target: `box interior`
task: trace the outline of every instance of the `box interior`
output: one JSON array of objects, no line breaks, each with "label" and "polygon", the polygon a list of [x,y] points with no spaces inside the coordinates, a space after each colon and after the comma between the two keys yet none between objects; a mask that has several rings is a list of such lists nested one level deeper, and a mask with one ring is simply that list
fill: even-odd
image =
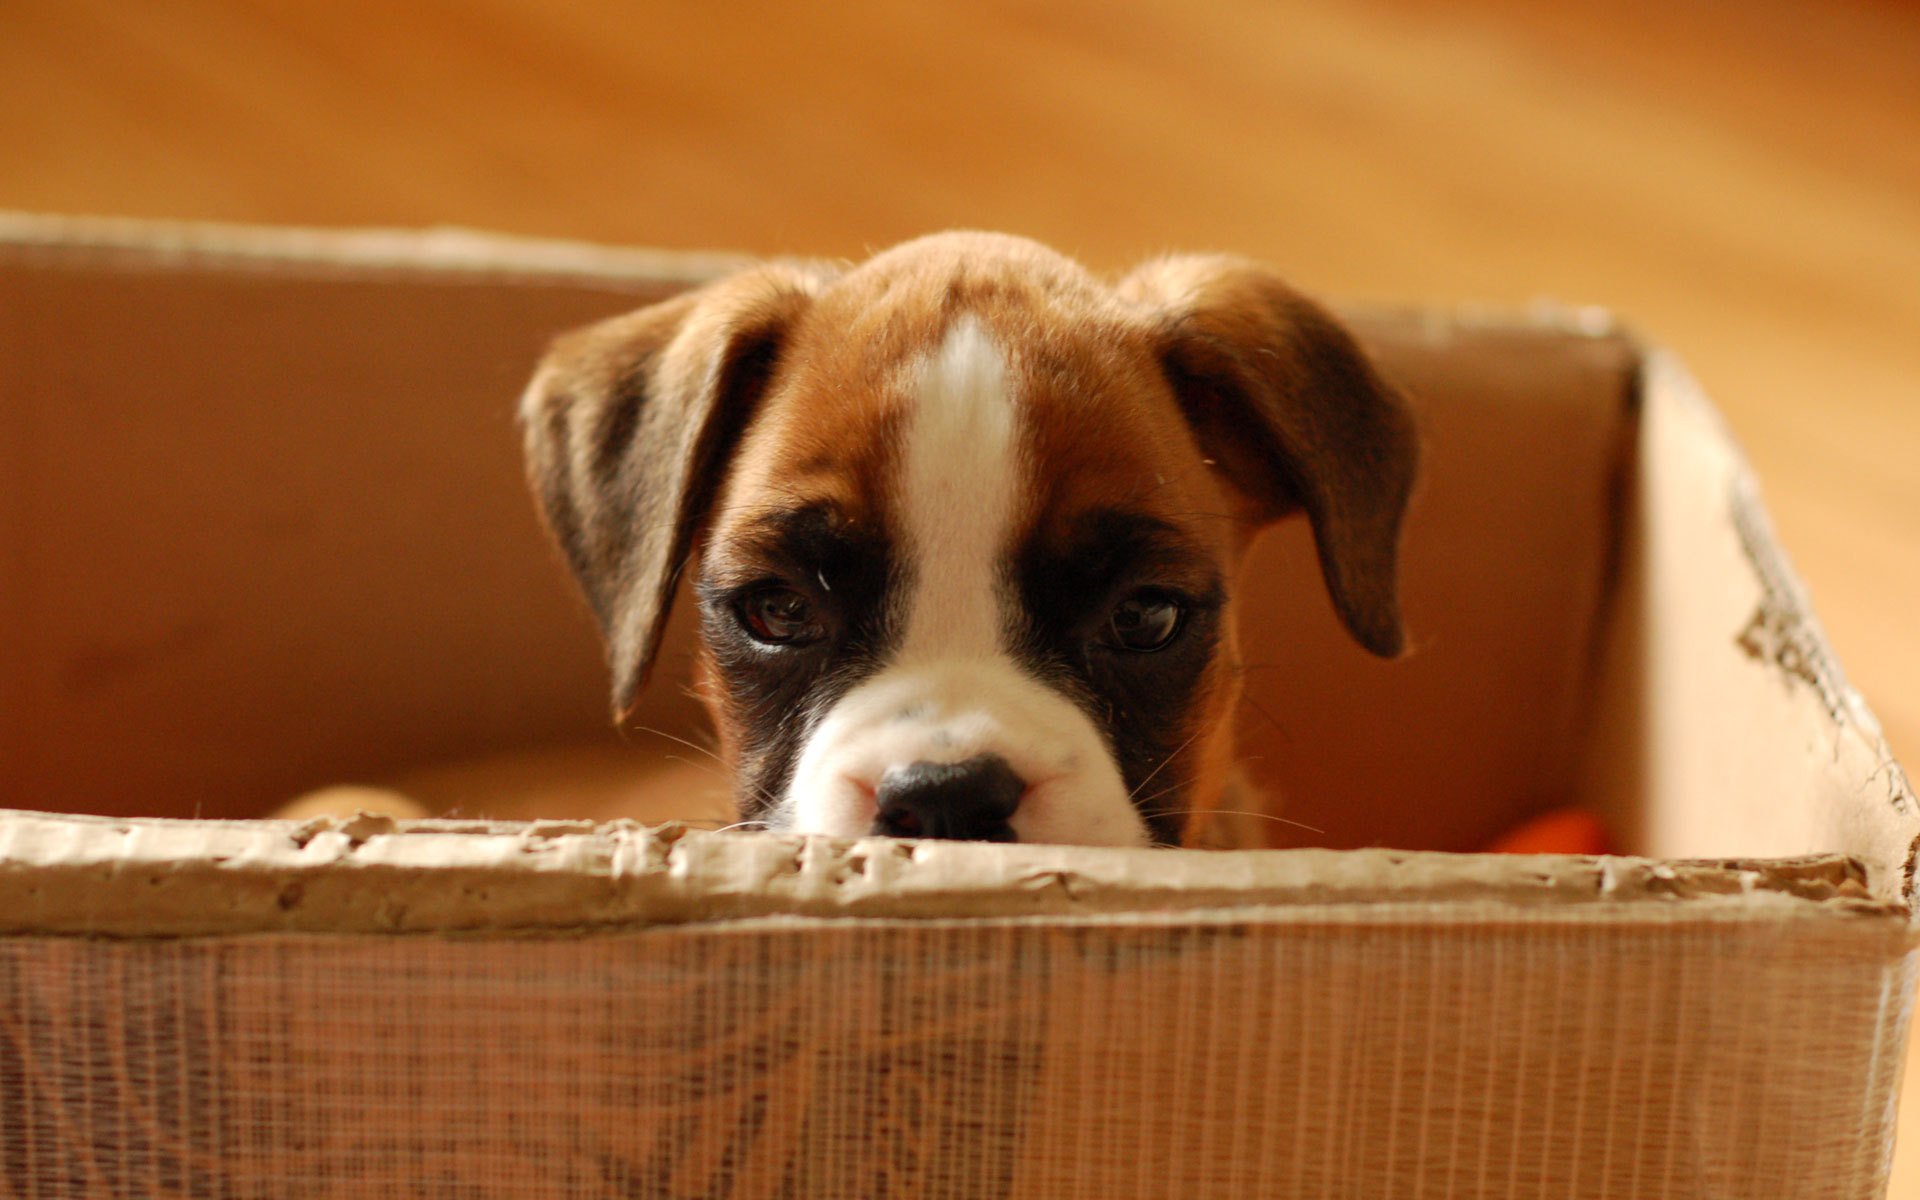
[{"label": "box interior", "polygon": [[[717,270],[716,261],[399,239],[370,249],[349,239],[125,238],[13,220],[0,240],[0,534],[7,568],[0,572],[0,770],[10,807],[122,816],[251,817],[319,785],[425,777],[456,793],[461,775],[434,767],[505,755],[537,776],[542,755],[578,746],[614,778],[705,728],[682,688],[690,638],[684,603],[636,724],[661,733],[611,729],[598,637],[525,496],[512,406],[545,340],[559,330],[666,296]],[[1564,313],[1532,321],[1353,313],[1362,340],[1417,402],[1428,449],[1405,544],[1404,600],[1413,650],[1399,662],[1376,662],[1348,641],[1331,614],[1303,521],[1276,527],[1257,544],[1245,571],[1243,767],[1256,786],[1285,798],[1273,845],[1475,850],[1531,813],[1580,803],[1607,814],[1625,851],[1694,856],[1865,851],[1903,863],[1912,804],[1897,822],[1854,801],[1815,819],[1805,789],[1845,790],[1837,744],[1872,769],[1872,722],[1823,658],[1796,673],[1780,651],[1806,623],[1790,574],[1765,562],[1772,546],[1734,455],[1681,375],[1604,322]],[[628,816],[712,816],[679,796],[635,797]],[[1896,769],[1875,804],[1906,795]],[[531,808],[473,815],[566,817]]]}]

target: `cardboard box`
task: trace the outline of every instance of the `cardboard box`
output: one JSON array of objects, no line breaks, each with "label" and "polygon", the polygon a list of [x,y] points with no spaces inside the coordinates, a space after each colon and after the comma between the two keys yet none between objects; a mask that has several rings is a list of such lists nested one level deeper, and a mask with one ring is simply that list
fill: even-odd
[{"label": "cardboard box", "polygon": [[[709,278],[729,261],[448,233],[312,233],[0,216],[0,754],[0,860],[0,1196],[1610,1196],[1874,1197],[1884,1191],[1914,961],[1915,796],[1827,649],[1718,418],[1675,361],[1592,315],[1354,314],[1365,342],[1420,403],[1430,449],[1407,549],[1412,658],[1373,663],[1339,635],[1299,528],[1267,538],[1250,567],[1248,770],[1288,798],[1278,849],[1214,853],[816,840],[635,825],[242,821],[307,788],[504,750],[611,739],[596,641],[523,497],[511,403],[548,335]],[[1465,854],[1525,815],[1569,803],[1603,812],[1634,855],[1596,859]],[[642,723],[685,734],[698,718],[672,685],[654,687]]]}]

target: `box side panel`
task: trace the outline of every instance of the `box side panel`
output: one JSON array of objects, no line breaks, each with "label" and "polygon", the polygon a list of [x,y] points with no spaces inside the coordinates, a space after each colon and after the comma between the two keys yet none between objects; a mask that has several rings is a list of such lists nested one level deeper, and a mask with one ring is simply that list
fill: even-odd
[{"label": "box side panel", "polygon": [[1423,441],[1422,477],[1403,536],[1400,583],[1411,650],[1397,661],[1375,660],[1345,636],[1331,610],[1305,521],[1287,523],[1256,542],[1239,582],[1245,698],[1240,724],[1243,767],[1269,807],[1300,825],[1269,824],[1270,844],[1478,850],[1528,816],[1565,803],[1584,728],[1595,646],[1619,517],[1619,482],[1630,442],[1638,353],[1625,338],[1543,322],[1535,327],[1460,318],[1357,317],[1357,329],[1384,371],[1407,391],[1419,415]]},{"label": "box side panel", "polygon": [[1911,972],[1896,943],[1858,923],[1732,921],[1601,927],[1562,923],[1352,925],[968,923],[745,927],[564,940],[286,938],[127,942],[45,938],[0,940],[0,1185],[9,1197],[510,1195],[518,1200],[589,1195],[1023,1197],[1273,1196],[1769,1196],[1863,1200],[1884,1189],[1899,1022]]},{"label": "box side panel", "polygon": [[[11,805],[117,814],[253,815],[312,786],[377,780],[405,767],[564,740],[614,745],[596,633],[539,528],[523,484],[513,403],[550,335],[683,286],[554,282],[490,287],[460,276],[296,277],[257,268],[214,274],[69,256],[0,258],[0,603],[6,720],[0,723],[0,783]],[[693,721],[678,690],[661,687],[651,699],[682,727]]]},{"label": "box side panel", "polygon": [[1920,810],[1870,711],[1845,680],[1767,523],[1751,473],[1706,399],[1670,355],[1650,356],[1628,545],[1598,691],[1598,716],[1578,797],[1612,814],[1639,853],[1670,857],[1839,853],[1855,856],[1869,867],[1869,885],[1878,897],[1911,899]]}]

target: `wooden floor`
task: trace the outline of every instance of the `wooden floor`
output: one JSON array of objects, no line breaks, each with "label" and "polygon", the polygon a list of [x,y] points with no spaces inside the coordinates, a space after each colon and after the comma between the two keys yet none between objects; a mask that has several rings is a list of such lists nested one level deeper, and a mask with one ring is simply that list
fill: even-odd
[{"label": "wooden floor", "polygon": [[[1756,461],[1774,515],[1843,659],[1910,764],[1920,757],[1920,66],[1920,9],[1895,3],[1473,0],[1461,5],[1177,2],[580,6],[521,0],[276,4],[16,0],[0,9],[0,207],[265,222],[465,225],[621,242],[849,255],[947,225],[1005,228],[1039,237],[1105,268],[1171,248],[1228,248],[1269,259],[1311,290],[1354,299],[1521,304],[1540,296],[1613,307],[1688,359]],[[1920,1196],[1920,1131],[1911,1112],[1897,1195]]]}]

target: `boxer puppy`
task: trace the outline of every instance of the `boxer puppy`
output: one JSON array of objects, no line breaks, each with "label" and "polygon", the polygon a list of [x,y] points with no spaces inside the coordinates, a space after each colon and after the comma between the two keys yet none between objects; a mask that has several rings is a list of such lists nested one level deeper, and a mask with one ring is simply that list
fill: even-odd
[{"label": "boxer puppy", "polygon": [[851,269],[772,262],[558,339],[540,366],[520,405],[532,490],[606,637],[616,717],[629,712],[650,671],[680,574],[690,568],[701,614],[695,684],[711,713],[742,817],[783,831],[1127,846],[1196,840],[1227,783],[1240,678],[1233,582],[1245,549],[1263,526],[1300,512],[1311,522],[1325,583],[1344,627],[1371,653],[1394,657],[1404,645],[1396,593],[1397,539],[1416,469],[1417,439],[1408,408],[1334,318],[1258,266],[1226,257],[1174,257],[1148,263],[1110,286],[1044,246],[1007,236],[951,232],[903,244]]}]

